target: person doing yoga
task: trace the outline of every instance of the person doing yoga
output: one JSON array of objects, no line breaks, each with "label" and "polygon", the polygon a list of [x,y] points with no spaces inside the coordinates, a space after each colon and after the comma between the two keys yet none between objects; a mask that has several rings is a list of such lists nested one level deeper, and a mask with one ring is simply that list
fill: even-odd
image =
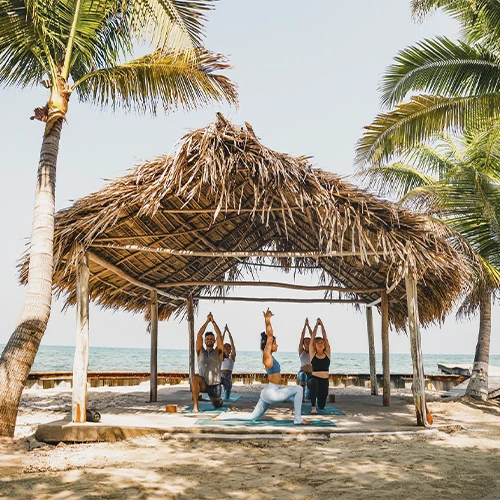
[{"label": "person doing yoga", "polygon": [[[316,403],[319,409],[324,409],[326,404],[329,388],[329,372],[331,351],[326,332],[322,320],[318,318],[311,335],[311,339],[309,347],[312,369],[312,375],[308,382],[309,392],[311,403],[311,414],[317,414]],[[322,337],[316,337],[319,326],[322,331]]]},{"label": "person doing yoga", "polygon": [[312,374],[312,365],[311,367],[309,348],[311,337],[305,337],[306,329],[311,336],[311,328],[309,324],[308,318],[306,318],[299,342],[298,351],[301,367],[297,375],[297,379],[299,383],[303,388],[304,392],[304,400],[309,400],[309,390],[307,386],[307,383]]},{"label": "person doing yoga", "polygon": [[303,419],[301,412],[303,393],[303,388],[297,385],[282,387],[281,384],[280,363],[274,358],[273,353],[277,351],[278,347],[271,323],[271,318],[274,314],[268,309],[264,313],[265,325],[266,331],[261,333],[261,349],[263,352],[263,356],[262,360],[268,376],[268,383],[261,392],[259,400],[252,413],[240,414],[227,413],[220,416],[219,420],[241,420],[250,421],[257,420],[264,415],[270,405],[284,402],[293,397],[294,399],[294,424],[310,424],[310,421]]},{"label": "person doing yoga", "polygon": [[227,331],[230,343],[224,343],[223,348],[223,360],[221,366],[221,383],[224,389],[224,399],[229,399],[230,397],[232,386],[232,374],[236,357],[236,350],[234,342],[230,331],[226,323],[223,335],[223,340]]}]

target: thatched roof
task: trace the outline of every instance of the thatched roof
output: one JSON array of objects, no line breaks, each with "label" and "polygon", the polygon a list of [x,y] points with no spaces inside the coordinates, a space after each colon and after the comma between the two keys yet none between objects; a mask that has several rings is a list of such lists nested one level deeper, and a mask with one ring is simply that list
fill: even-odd
[{"label": "thatched roof", "polygon": [[[261,144],[248,123],[245,129],[230,124],[218,113],[218,119],[208,126],[186,134],[174,156],[162,156],[138,165],[131,172],[56,214],[54,287],[56,293],[64,296],[67,304],[75,304],[75,262],[78,243],[90,251],[90,299],[106,308],[149,312],[150,292],[139,283],[162,290],[159,300],[159,318],[163,319],[183,311],[188,295],[231,294],[228,288],[187,285],[172,288],[168,283],[219,281],[238,278],[244,270],[257,271],[256,262],[270,262],[288,271],[298,265],[301,272],[310,272],[310,267],[320,267],[322,283],[359,289],[390,288],[397,284],[390,294],[390,322],[398,328],[404,328],[407,316],[404,276],[408,270],[418,277],[420,319],[422,324],[442,320],[462,292],[467,278],[468,263],[446,241],[447,229],[437,222],[377,199],[331,173],[312,167],[307,157],[294,157],[273,151]],[[282,253],[249,257],[242,253],[256,251],[287,252],[313,252],[305,257],[288,256]],[[370,302],[380,297],[379,291],[341,294]],[[26,280],[27,262],[24,258],[20,281]],[[233,252],[223,258],[210,256],[210,252]]]}]

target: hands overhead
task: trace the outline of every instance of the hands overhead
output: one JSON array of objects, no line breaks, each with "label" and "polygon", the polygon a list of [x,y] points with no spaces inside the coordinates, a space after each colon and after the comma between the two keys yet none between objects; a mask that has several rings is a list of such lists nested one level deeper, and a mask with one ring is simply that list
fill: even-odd
[{"label": "hands overhead", "polygon": [[262,314],[264,314],[264,318],[267,320],[271,318],[273,315],[273,314],[269,308]]}]

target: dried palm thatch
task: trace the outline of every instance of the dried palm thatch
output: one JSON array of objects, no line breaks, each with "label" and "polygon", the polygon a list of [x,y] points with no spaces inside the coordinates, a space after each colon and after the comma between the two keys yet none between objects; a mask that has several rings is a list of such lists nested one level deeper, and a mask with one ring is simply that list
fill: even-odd
[{"label": "dried palm thatch", "polygon": [[[360,290],[340,294],[369,303],[380,297],[380,292],[368,289],[390,289],[390,321],[397,329],[405,328],[407,313],[403,276],[408,272],[418,278],[420,320],[423,325],[442,320],[466,287],[469,266],[467,260],[450,246],[446,228],[441,224],[378,199],[347,183],[334,174],[313,168],[307,157],[294,157],[273,151],[261,144],[248,123],[244,129],[231,124],[219,113],[217,120],[208,126],[186,134],[174,156],[163,156],[141,164],[128,174],[111,182],[101,190],[79,200],[56,215],[54,292],[65,297],[67,306],[75,303],[75,266],[77,251],[82,247],[89,252],[91,277],[89,287],[91,299],[103,307],[149,313],[150,290],[159,290],[159,319],[166,319],[173,313],[183,313],[187,296],[216,296],[229,293],[230,286],[208,287],[206,283],[237,279],[245,271],[255,272],[265,263],[302,273],[320,269],[320,282]],[[21,264],[21,282],[26,282],[28,259],[26,255]],[[324,296],[331,297],[331,289]]]}]

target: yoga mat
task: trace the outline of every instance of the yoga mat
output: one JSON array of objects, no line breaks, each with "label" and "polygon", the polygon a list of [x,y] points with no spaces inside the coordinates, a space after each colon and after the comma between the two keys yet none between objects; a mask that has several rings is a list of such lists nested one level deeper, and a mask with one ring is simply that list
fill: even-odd
[{"label": "yoga mat", "polygon": [[249,421],[227,420],[198,419],[194,424],[201,425],[218,425],[239,426],[264,427],[262,426],[281,427],[331,427],[336,425],[333,421],[327,420],[312,420],[310,425],[295,424],[292,420],[265,420]]},{"label": "yoga mat", "polygon": [[[316,410],[317,408],[318,415],[344,415],[344,413],[335,407],[331,405],[326,405],[324,409],[322,410],[317,407]],[[311,415],[311,406],[309,405],[304,405],[301,410],[302,415]]]},{"label": "yoga mat", "polygon": [[[229,398],[229,399],[222,398],[223,401],[235,402],[241,398],[241,396],[236,394],[231,394]],[[202,398],[203,401],[210,401],[210,397],[207,395],[203,395]]]},{"label": "yoga mat", "polygon": [[[216,413],[216,414],[227,411],[228,407],[227,405],[220,408],[215,408],[211,403],[199,402],[199,412],[202,413]],[[193,405],[191,405],[181,412],[184,414],[195,414],[197,413],[193,413]]]}]

